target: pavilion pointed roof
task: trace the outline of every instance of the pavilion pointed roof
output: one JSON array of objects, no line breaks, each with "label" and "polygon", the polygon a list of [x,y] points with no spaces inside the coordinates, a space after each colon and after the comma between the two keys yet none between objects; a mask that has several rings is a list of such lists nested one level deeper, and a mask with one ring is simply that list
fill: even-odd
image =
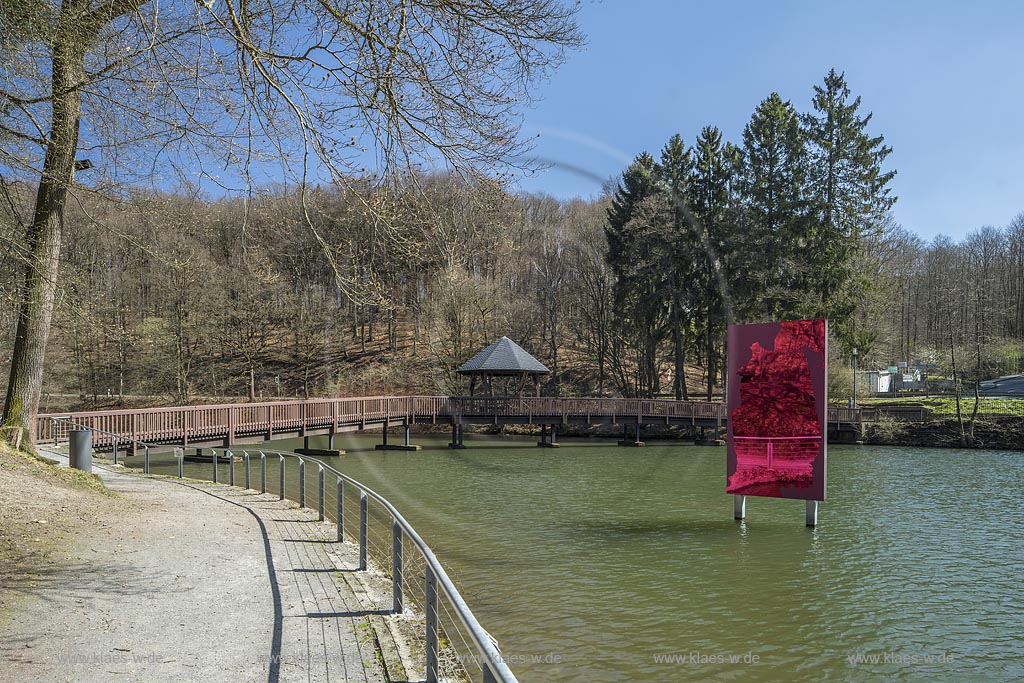
[{"label": "pavilion pointed roof", "polygon": [[457,372],[463,374],[485,374],[490,375],[513,374],[548,374],[549,370],[521,347],[513,341],[507,337],[503,336],[460,367]]}]

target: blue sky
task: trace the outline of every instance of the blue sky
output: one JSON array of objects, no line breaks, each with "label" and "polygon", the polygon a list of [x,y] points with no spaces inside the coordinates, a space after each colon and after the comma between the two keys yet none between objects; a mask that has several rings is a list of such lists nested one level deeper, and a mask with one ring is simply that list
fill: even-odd
[{"label": "blue sky", "polygon": [[883,134],[894,149],[887,166],[899,170],[892,187],[899,198],[893,214],[904,227],[928,239],[940,233],[958,238],[983,225],[1003,226],[1024,210],[1024,51],[1022,44],[1024,2],[874,2],[669,2],[584,1],[579,19],[589,42],[540,89],[541,101],[525,113],[523,135],[538,135],[535,154],[556,166],[520,182],[521,188],[565,198],[597,196],[601,179],[617,175],[640,150],[657,153],[671,134],[679,132],[690,144],[703,125],[716,124],[728,139],[738,142],[755,105],[774,90],[806,112],[815,86],[832,67],[845,72],[852,91],[863,98],[862,110],[875,113],[870,132]]}]

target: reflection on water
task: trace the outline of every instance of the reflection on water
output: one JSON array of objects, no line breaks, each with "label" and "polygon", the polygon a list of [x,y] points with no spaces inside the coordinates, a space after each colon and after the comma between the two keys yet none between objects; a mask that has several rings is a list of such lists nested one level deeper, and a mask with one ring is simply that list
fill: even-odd
[{"label": "reflection on water", "polygon": [[[725,494],[725,449],[674,444],[627,450],[602,442],[565,443],[557,450],[538,449],[529,441],[480,441],[463,451],[448,451],[442,438],[417,438],[427,448],[418,452],[376,452],[373,438],[349,437],[335,442],[350,454],[329,460],[393,501],[439,555],[479,619],[497,639],[523,683],[617,681],[817,681],[824,680],[975,681],[1024,679],[1024,602],[1019,571],[1024,561],[1017,494],[1024,486],[1024,457],[1018,453],[860,447],[830,447],[829,500],[822,505],[817,530],[804,528],[804,502],[748,498],[746,523],[732,520],[732,499]],[[294,449],[293,441],[274,445]]]}]

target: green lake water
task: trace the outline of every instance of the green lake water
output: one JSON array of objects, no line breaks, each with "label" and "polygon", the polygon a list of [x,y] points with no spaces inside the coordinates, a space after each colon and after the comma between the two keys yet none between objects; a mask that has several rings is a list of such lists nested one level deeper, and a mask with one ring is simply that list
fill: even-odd
[{"label": "green lake water", "polygon": [[[725,450],[672,443],[631,450],[600,441],[565,441],[558,450],[536,448],[533,440],[472,440],[465,451],[448,450],[443,437],[416,437],[420,452],[376,452],[374,436],[337,437],[335,443],[349,454],[326,461],[389,498],[434,549],[484,627],[498,640],[505,658],[523,683],[654,681],[1024,681],[1024,550],[1019,493],[1024,487],[1024,453],[850,446],[829,447],[829,499],[821,505],[817,529],[804,527],[804,502],[748,497],[746,522],[732,520],[732,497],[725,494]],[[188,465],[188,474],[209,477],[210,465]],[[316,504],[315,478],[307,478],[307,505]],[[154,471],[170,471],[166,458],[156,457]],[[299,440],[267,445],[294,450]],[[267,485],[277,491],[276,468]]]}]

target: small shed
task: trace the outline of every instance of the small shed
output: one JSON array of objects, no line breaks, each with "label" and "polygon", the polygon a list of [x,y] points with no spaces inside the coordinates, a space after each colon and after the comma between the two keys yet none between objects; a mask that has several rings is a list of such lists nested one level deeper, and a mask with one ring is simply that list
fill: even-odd
[{"label": "small shed", "polygon": [[457,369],[457,373],[470,377],[470,396],[474,395],[478,381],[490,397],[494,395],[493,378],[511,378],[513,391],[509,394],[521,395],[528,382],[532,380],[538,397],[540,393],[541,378],[549,373],[548,369],[516,343],[507,337],[503,336]]}]

